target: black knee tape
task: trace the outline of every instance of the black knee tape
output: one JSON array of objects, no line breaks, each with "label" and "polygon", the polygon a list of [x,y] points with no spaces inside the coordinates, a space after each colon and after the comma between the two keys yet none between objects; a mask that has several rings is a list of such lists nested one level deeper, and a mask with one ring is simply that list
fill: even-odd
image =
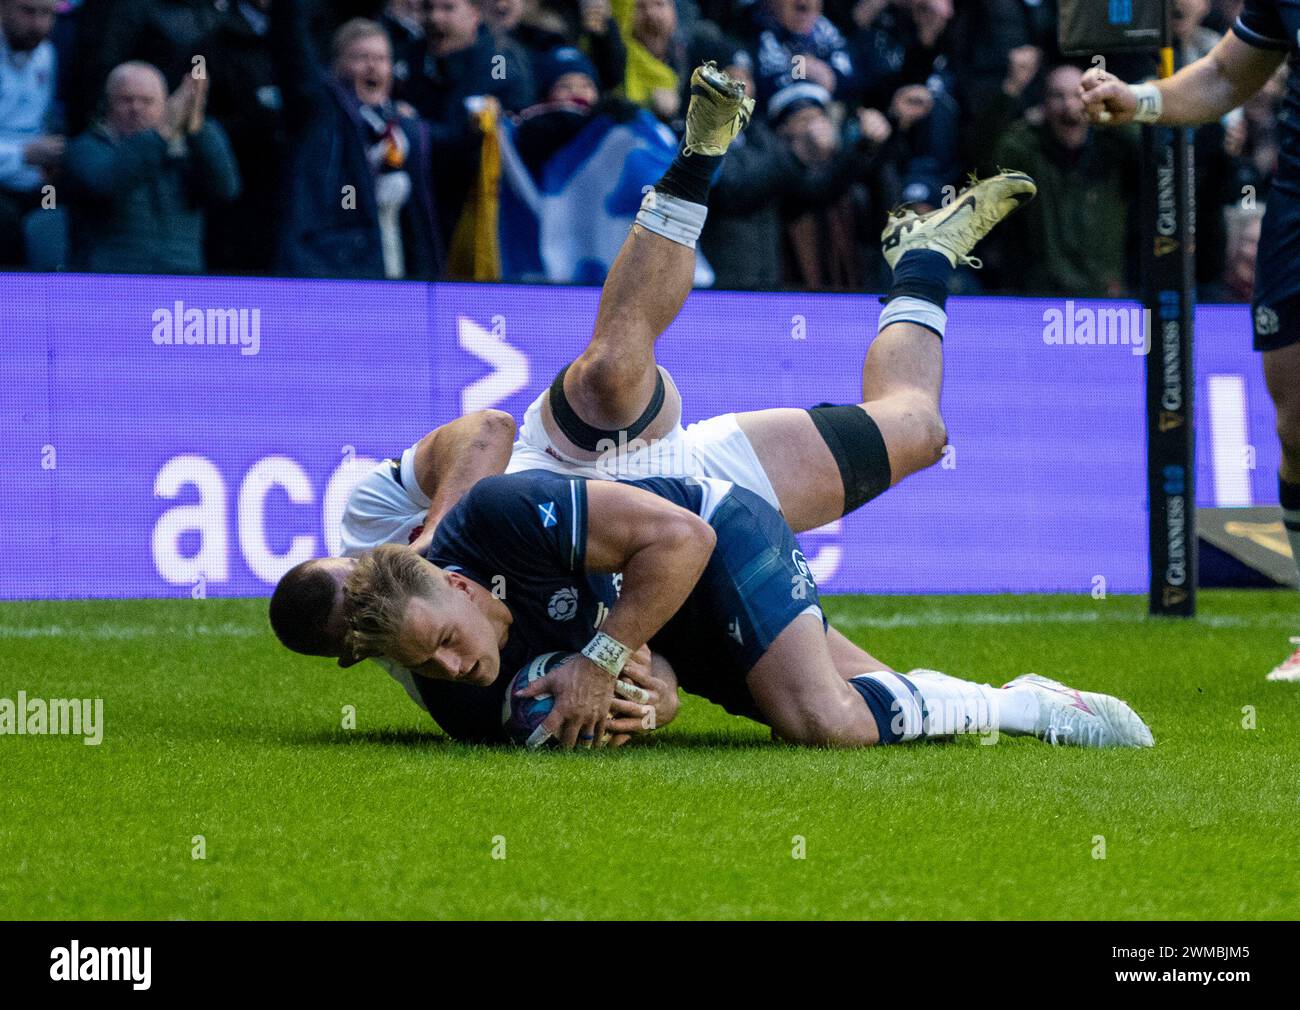
[{"label": "black knee tape", "polygon": [[844,514],[848,514],[889,488],[892,476],[885,442],[878,426],[872,417],[859,406],[822,404],[809,409],[810,416],[836,460],[844,487]]},{"label": "black knee tape", "polygon": [[549,390],[549,401],[553,415],[560,429],[573,444],[585,450],[594,452],[603,451],[611,442],[615,445],[632,441],[645,430],[662,409],[666,395],[663,374],[656,369],[656,385],[649,403],[640,417],[625,429],[615,430],[602,429],[592,426],[580,418],[569,402],[562,386],[569,367],[565,366],[552,383]]}]

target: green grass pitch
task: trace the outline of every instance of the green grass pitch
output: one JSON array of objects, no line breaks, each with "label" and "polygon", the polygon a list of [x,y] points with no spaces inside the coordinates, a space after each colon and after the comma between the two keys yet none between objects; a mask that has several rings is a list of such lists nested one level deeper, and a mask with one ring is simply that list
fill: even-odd
[{"label": "green grass pitch", "polygon": [[[652,742],[612,753],[538,754],[451,744],[372,663],[347,671],[282,652],[267,630],[261,599],[0,604],[0,697],[103,697],[105,737],[97,748],[70,737],[0,736],[0,912],[4,918],[1179,918],[1293,918],[1300,915],[1300,686],[1262,680],[1300,626],[1300,598],[1290,593],[1206,592],[1197,622],[1150,621],[1138,597],[831,597],[826,608],[847,634],[901,669],[928,666],[997,683],[1030,669],[1128,698],[1152,725],[1158,744],[1151,752],[1076,751],[1010,738],[832,753],[773,746],[762,728],[693,698]],[[356,729],[342,729],[344,706],[355,706]],[[206,858],[192,858],[200,835]]]}]

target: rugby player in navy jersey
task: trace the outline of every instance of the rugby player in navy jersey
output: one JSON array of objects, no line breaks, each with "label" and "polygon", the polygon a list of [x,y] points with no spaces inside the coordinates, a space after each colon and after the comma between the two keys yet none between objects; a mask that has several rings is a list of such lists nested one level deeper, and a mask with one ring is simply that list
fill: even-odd
[{"label": "rugby player in navy jersey", "polygon": [[[540,471],[485,478],[465,495],[438,527],[426,559],[408,547],[387,544],[359,557],[348,574],[343,598],[349,648],[355,655],[388,657],[416,673],[418,683],[446,681],[487,686],[507,682],[535,655],[558,649],[576,654],[520,693],[526,696],[551,694],[555,705],[534,740],[553,736],[566,748],[605,741],[617,680],[632,653],[647,645],[670,663],[683,689],[771,727],[777,739],[804,745],[858,747],[979,731],[1036,736],[1055,744],[1093,747],[1152,746],[1151,732],[1128,704],[1110,696],[1080,692],[1044,677],[1025,675],[998,689],[927,670],[895,674],[864,653],[833,652],[813,579],[787,522],[756,493],[710,478],[653,478],[632,482],[594,481]],[[613,598],[612,574],[621,573],[621,591]]]},{"label": "rugby player in navy jersey", "polygon": [[[1252,310],[1255,349],[1261,352],[1265,380],[1275,405],[1282,458],[1277,481],[1284,522],[1295,562],[1300,566],[1300,71],[1300,0],[1246,0],[1235,23],[1210,52],[1167,79],[1131,85],[1096,67],[1083,75],[1079,94],[1093,123],[1116,125],[1133,122],[1186,126],[1210,122],[1237,108],[1264,86],[1286,58],[1290,68],[1279,126],[1280,153],[1264,216],[1257,257]],[[1300,681],[1300,648],[1267,675],[1269,680]]]},{"label": "rugby player in navy jersey", "polygon": [[[728,145],[747,120],[750,104],[742,89],[711,66],[696,71],[683,148],[645,203],[604,286],[593,336],[587,349],[528,410],[518,442],[506,445],[514,424],[500,412],[483,412],[442,427],[362,480],[348,501],[342,524],[344,554],[354,555],[382,543],[409,543],[421,550],[430,542],[440,519],[480,476],[538,468],[596,478],[675,474],[724,479],[758,494],[800,532],[831,522],[938,459],[947,438],[939,411],[947,282],[958,263],[975,263],[970,254],[984,234],[1035,192],[1033,182],[1021,173],[1005,172],[971,186],[943,209],[921,216],[902,209],[892,216],[882,237],[886,259],[894,270],[894,281],[863,366],[861,404],[727,414],[682,429],[680,400],[670,379],[654,360],[654,342],[677,314],[692,286],[695,243],[707,212],[708,188]],[[281,642],[295,651],[356,661],[342,650],[341,586],[352,564],[347,558],[312,560],[288,572],[272,597],[271,622]],[[428,704],[408,673],[389,660],[384,666],[421,705]],[[857,656],[863,653],[832,629],[832,648]],[[663,681],[652,680],[647,689],[664,699],[672,694]],[[651,669],[642,665],[633,680],[648,678]]]}]

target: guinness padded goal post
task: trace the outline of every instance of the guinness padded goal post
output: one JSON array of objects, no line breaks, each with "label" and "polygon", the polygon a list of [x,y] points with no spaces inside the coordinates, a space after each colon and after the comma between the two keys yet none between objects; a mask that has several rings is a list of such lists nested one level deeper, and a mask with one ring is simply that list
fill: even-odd
[{"label": "guinness padded goal post", "polygon": [[[1154,615],[1191,617],[1195,615],[1197,579],[1196,484],[1194,463],[1193,352],[1195,214],[1192,130],[1148,124],[1142,128],[1140,223],[1142,299],[1147,309],[1146,360],[1147,496],[1149,511],[1149,612]],[[1146,51],[1159,54],[1160,77],[1167,78],[1177,70],[1170,32],[1169,0],[1060,0],[1058,34],[1062,52],[1089,58],[1110,53]]]}]

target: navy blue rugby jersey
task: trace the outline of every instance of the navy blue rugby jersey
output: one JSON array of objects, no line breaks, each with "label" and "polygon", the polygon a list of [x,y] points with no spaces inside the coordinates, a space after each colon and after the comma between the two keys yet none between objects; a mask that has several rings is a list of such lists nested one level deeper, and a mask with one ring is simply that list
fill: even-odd
[{"label": "navy blue rugby jersey", "polygon": [[1279,160],[1273,184],[1283,191],[1295,195],[1300,195],[1300,0],[1245,0],[1239,16],[1231,29],[1241,40],[1254,47],[1287,53],[1290,71],[1279,121]]},{"label": "navy blue rugby jersey", "polygon": [[616,599],[615,580],[610,574],[586,574],[587,490],[584,479],[537,470],[485,478],[476,484],[444,518],[425,556],[441,568],[463,574],[504,600],[514,618],[501,657],[500,675],[495,683],[486,687],[415,677],[416,686],[431,716],[450,735],[459,739],[489,742],[501,740],[501,711],[505,693],[516,672],[539,653],[558,650],[578,652],[586,645]]}]

